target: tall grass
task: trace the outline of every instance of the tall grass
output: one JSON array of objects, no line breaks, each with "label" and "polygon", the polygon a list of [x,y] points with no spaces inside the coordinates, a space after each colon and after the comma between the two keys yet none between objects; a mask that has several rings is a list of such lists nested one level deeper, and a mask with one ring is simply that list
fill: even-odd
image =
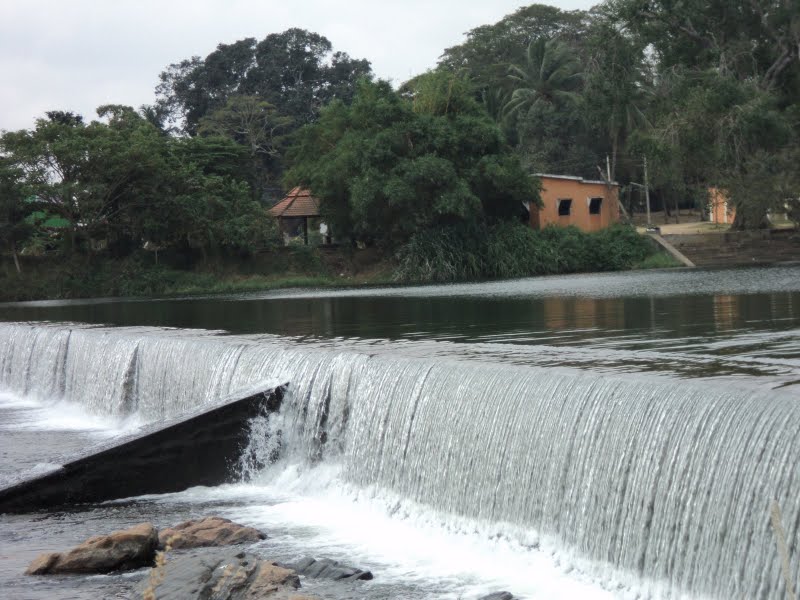
[{"label": "tall grass", "polygon": [[475,224],[468,224],[427,230],[415,235],[398,253],[398,266],[395,272],[395,279],[400,281],[441,282],[499,278],[509,278],[550,274],[630,269],[655,253],[655,248],[631,227],[619,225],[594,233],[586,233],[574,227],[548,227],[541,231],[535,231],[521,224],[517,225],[502,224],[491,226]]}]

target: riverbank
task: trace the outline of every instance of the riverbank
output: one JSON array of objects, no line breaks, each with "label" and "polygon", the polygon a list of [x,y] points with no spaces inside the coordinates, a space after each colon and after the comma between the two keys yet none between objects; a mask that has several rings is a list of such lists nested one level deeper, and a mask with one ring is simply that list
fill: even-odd
[{"label": "riverbank", "polygon": [[588,235],[572,228],[550,228],[542,232],[533,232],[521,226],[501,230],[432,232],[414,239],[396,254],[372,248],[290,246],[246,258],[219,257],[202,260],[164,252],[158,261],[154,253],[141,251],[122,259],[99,255],[75,255],[70,258],[54,255],[21,257],[21,273],[17,273],[13,262],[8,256],[0,268],[0,301],[16,301],[120,297],[171,296],[253,292],[287,288],[314,288],[445,282],[464,282],[569,273],[676,267],[681,265],[630,228],[613,228]]},{"label": "riverbank", "polygon": [[371,251],[354,251],[340,248],[322,249],[301,247],[280,249],[271,253],[239,260],[219,258],[188,265],[177,257],[165,257],[156,265],[153,255],[142,253],[118,260],[106,257],[74,257],[68,260],[57,257],[21,257],[22,273],[17,273],[12,262],[6,260],[0,268],[0,301],[15,301],[109,297],[171,296],[185,295],[250,292],[295,287],[337,287],[388,283],[392,281],[392,264]]}]

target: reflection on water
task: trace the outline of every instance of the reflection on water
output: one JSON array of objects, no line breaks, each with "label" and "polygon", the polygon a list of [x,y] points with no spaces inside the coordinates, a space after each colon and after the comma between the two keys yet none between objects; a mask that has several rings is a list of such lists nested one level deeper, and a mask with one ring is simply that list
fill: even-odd
[{"label": "reflection on water", "polygon": [[[53,301],[0,305],[0,319],[96,323],[121,326],[151,326],[215,330],[238,334],[273,334],[309,343],[367,346],[391,342],[389,351],[425,355],[448,355],[529,364],[623,371],[662,371],[686,377],[782,375],[781,385],[794,382],[800,359],[800,266],[771,269],[693,270],[619,273],[542,278],[450,286],[333,290],[301,290],[232,296],[142,300]],[[405,340],[418,342],[413,348],[397,342]]]}]

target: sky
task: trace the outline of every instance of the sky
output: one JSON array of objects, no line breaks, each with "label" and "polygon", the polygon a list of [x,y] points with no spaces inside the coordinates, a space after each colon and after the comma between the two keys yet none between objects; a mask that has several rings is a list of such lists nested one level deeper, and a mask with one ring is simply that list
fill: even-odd
[{"label": "sky", "polygon": [[[195,55],[206,56],[220,43],[230,43],[246,37],[261,38],[296,26],[325,35],[337,50],[345,51],[355,58],[368,58],[377,77],[400,83],[434,66],[444,49],[462,42],[466,31],[478,26],[495,22],[529,2],[518,0],[178,0],[0,0],[0,131],[33,127],[35,120],[49,110],[71,110],[89,119],[96,117],[95,107],[110,103],[135,106],[152,103],[159,73],[168,65]],[[589,8],[596,0],[542,0],[566,10]]]}]

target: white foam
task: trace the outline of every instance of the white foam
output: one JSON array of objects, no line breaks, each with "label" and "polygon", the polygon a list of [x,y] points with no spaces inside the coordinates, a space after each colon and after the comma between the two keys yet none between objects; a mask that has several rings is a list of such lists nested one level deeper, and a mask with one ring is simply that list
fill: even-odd
[{"label": "white foam", "polygon": [[160,502],[231,503],[232,507],[222,510],[227,516],[265,530],[270,536],[270,546],[296,547],[296,554],[335,558],[375,572],[377,582],[436,589],[436,598],[471,598],[506,589],[521,598],[579,598],[591,600],[610,598],[664,598],[670,594],[657,583],[645,581],[633,575],[616,571],[609,566],[590,562],[560,548],[555,540],[542,538],[535,532],[504,523],[487,523],[438,512],[378,489],[358,489],[341,481],[339,467],[328,462],[311,469],[295,465],[277,465],[266,470],[261,482],[192,489],[179,494],[149,497]]},{"label": "white foam", "polygon": [[111,437],[134,430],[143,424],[135,414],[124,418],[92,414],[80,405],[63,400],[45,399],[34,396],[22,396],[6,391],[0,391],[0,409],[5,414],[0,426],[0,430],[13,431],[67,431],[84,432],[101,437]]}]

